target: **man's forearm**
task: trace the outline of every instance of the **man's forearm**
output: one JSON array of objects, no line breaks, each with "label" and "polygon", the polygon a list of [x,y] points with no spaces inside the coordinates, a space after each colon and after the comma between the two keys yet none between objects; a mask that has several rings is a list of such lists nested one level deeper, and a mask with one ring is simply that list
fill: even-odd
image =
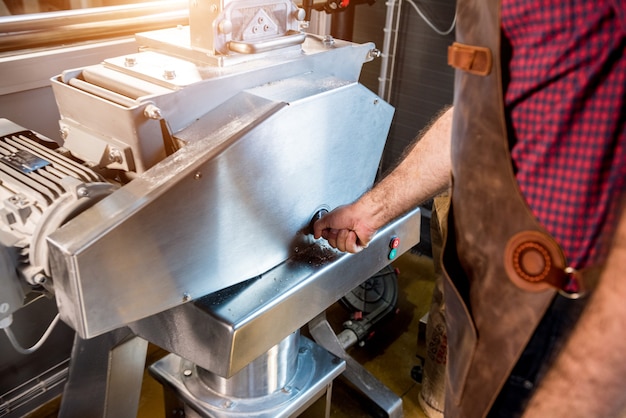
[{"label": "man's forearm", "polygon": [[448,108],[439,116],[409,150],[401,162],[370,191],[363,196],[360,203],[372,209],[376,225],[381,226],[430,198],[446,190],[450,185],[451,160],[450,155],[452,112],[452,108]]},{"label": "man's forearm", "polygon": [[525,413],[524,418],[545,417],[565,417],[569,418],[584,417],[622,417],[626,406],[626,224],[626,213],[623,213],[601,280],[579,322],[555,364],[543,380]]}]

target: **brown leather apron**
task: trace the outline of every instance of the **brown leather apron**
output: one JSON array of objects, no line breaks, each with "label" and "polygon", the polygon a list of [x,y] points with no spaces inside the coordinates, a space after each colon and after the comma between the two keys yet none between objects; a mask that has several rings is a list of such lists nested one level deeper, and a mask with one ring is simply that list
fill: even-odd
[{"label": "brown leather apron", "polygon": [[504,113],[502,78],[500,64],[500,0],[458,0],[456,41],[449,51],[449,61],[456,69],[452,142],[452,165],[453,189],[448,231],[443,258],[446,275],[444,286],[449,353],[445,415],[453,418],[485,416],[556,293],[554,286],[561,289],[568,278],[565,259],[559,247],[533,216],[519,190],[512,167]]}]

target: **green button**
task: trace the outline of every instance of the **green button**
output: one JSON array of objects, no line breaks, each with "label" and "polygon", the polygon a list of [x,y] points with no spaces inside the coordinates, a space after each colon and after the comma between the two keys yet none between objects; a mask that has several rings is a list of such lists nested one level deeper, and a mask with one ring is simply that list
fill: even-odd
[{"label": "green button", "polygon": [[388,257],[389,260],[393,260],[396,257],[397,253],[397,249],[394,248],[389,252]]}]

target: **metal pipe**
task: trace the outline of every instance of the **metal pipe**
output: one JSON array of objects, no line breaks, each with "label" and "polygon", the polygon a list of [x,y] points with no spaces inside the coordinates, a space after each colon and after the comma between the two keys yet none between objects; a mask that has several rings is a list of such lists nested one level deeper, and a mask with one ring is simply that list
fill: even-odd
[{"label": "metal pipe", "polygon": [[393,46],[393,50],[391,63],[391,67],[389,73],[389,84],[387,88],[386,96],[383,97],[386,101],[391,102],[392,87],[393,81],[393,75],[395,70],[396,56],[398,44],[398,39],[399,35],[401,12],[402,4],[402,0],[398,0],[398,6],[396,16],[396,21],[394,37]]},{"label": "metal pipe", "polygon": [[188,0],[177,0],[170,2],[153,2],[140,4],[62,11],[46,13],[0,17],[0,51],[7,51],[60,44],[75,43],[88,40],[117,37],[144,31],[175,26],[188,23]]},{"label": "metal pipe", "polygon": [[386,12],[385,25],[383,29],[384,35],[382,51],[382,58],[379,82],[378,95],[383,98],[385,98],[386,86],[389,68],[389,61],[391,54],[390,48],[393,29],[393,21],[395,0],[389,0],[385,3],[386,7]]}]

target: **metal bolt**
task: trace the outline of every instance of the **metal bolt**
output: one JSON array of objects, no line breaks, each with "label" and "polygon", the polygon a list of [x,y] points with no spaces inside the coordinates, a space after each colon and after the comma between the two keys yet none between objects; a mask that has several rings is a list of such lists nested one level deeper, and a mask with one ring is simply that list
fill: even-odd
[{"label": "metal bolt", "polygon": [[155,120],[159,120],[162,119],[162,115],[160,109],[156,106],[152,104],[148,104],[144,110],[144,114],[147,118]]},{"label": "metal bolt", "polygon": [[187,302],[191,300],[192,299],[190,294],[186,292],[183,295],[182,301],[185,302]]},{"label": "metal bolt", "polygon": [[123,155],[121,151],[119,149],[115,148],[111,148],[109,152],[108,158],[111,163],[122,163],[123,161]]},{"label": "metal bolt", "polygon": [[132,57],[128,56],[130,57],[125,57],[124,64],[127,67],[132,67],[136,65],[137,61],[135,57]]},{"label": "metal bolt", "polygon": [[378,58],[382,56],[382,52],[378,49],[374,48],[375,49],[371,49],[368,53],[369,58],[372,59]]},{"label": "metal bolt", "polygon": [[42,285],[47,281],[47,277],[42,273],[38,273],[33,277],[33,281],[38,284],[41,285]]},{"label": "metal bolt", "polygon": [[88,197],[89,195],[89,190],[85,187],[81,187],[77,188],[77,196],[80,197]]},{"label": "metal bolt", "polygon": [[63,127],[60,131],[60,135],[63,140],[66,140],[69,135],[69,129],[67,127]]},{"label": "metal bolt", "polygon": [[172,80],[176,78],[176,73],[174,69],[165,68],[163,74],[163,78],[167,80]]},{"label": "metal bolt", "polygon": [[330,35],[325,35],[323,38],[322,43],[326,46],[330,46],[334,45],[335,41],[333,37]]},{"label": "metal bolt", "polygon": [[194,175],[194,179],[197,180],[201,179],[202,177],[202,173],[200,172],[196,172]]},{"label": "metal bolt", "polygon": [[183,371],[183,375],[186,377],[188,377],[192,376],[193,373],[191,369],[186,369]]}]

